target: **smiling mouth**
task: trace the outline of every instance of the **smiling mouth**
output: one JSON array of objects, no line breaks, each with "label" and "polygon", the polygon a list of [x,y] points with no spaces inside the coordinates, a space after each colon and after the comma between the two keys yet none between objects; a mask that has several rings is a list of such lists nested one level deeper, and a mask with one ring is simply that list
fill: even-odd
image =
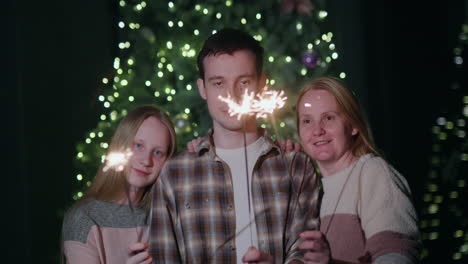
[{"label": "smiling mouth", "polygon": [[320,141],[313,143],[314,146],[321,146],[327,144],[331,142],[331,140],[324,140]]},{"label": "smiling mouth", "polygon": [[147,172],[134,168],[133,168],[136,173],[141,176],[146,176],[150,174],[151,173]]}]

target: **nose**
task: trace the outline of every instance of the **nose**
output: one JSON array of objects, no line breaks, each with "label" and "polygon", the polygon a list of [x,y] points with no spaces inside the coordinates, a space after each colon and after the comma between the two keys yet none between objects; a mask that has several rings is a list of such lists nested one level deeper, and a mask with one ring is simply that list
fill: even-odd
[{"label": "nose", "polygon": [[312,132],[313,136],[320,136],[324,134],[325,132],[325,131],[322,126],[322,124],[320,124],[320,122],[317,124],[313,125],[311,129],[312,129]]},{"label": "nose", "polygon": [[235,84],[230,85],[229,90],[229,92],[234,99],[238,102],[242,101],[244,95],[247,88],[242,86],[239,84],[233,83]]},{"label": "nose", "polygon": [[139,163],[145,167],[151,167],[153,165],[152,152],[148,151],[141,153],[139,161],[141,162]]}]

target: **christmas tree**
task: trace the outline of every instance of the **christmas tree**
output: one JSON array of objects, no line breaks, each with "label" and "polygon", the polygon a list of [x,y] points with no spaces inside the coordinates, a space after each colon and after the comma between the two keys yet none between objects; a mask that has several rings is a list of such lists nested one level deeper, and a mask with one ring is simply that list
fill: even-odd
[{"label": "christmas tree", "polygon": [[453,80],[444,97],[446,101],[443,111],[437,119],[432,129],[434,139],[432,147],[431,168],[426,182],[423,199],[424,205],[420,213],[420,228],[425,248],[422,255],[423,262],[432,261],[436,263],[468,263],[468,207],[466,203],[468,196],[468,139],[466,131],[468,115],[468,79],[467,75],[468,69],[467,64],[463,62],[468,60],[468,23],[465,23],[458,37],[458,43],[454,49],[452,71]]},{"label": "christmas tree", "polygon": [[274,116],[279,128],[275,129],[268,120],[259,120],[261,126],[267,129],[273,137],[296,138],[294,103],[302,83],[306,80],[327,74],[346,78],[344,73],[336,74],[331,72],[332,62],[338,58],[332,32],[322,32],[323,24],[327,17],[327,13],[324,8],[325,0],[286,0],[280,1],[264,0],[254,1],[236,0],[186,1],[182,0],[166,1],[151,1],[119,0],[120,21],[116,25],[119,31],[119,56],[114,59],[114,75],[102,78],[104,87],[99,97],[103,110],[96,128],[89,132],[77,146],[76,167],[77,190],[73,195],[74,200],[79,199],[93,178],[100,164],[105,158],[105,152],[116,126],[120,120],[130,109],[142,104],[154,104],[166,110],[173,119],[177,133],[179,150],[183,148],[188,140],[204,135],[212,124],[204,102],[198,94],[196,83],[198,76],[196,65],[196,56],[206,38],[221,28],[228,27],[241,29],[251,34],[265,48],[265,61],[264,72],[268,78],[269,89],[282,89],[288,97],[288,104]]}]

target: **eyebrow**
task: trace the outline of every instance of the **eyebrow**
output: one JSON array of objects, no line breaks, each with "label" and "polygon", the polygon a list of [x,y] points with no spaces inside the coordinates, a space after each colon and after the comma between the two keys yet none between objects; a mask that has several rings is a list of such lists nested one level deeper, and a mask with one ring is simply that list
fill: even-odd
[{"label": "eyebrow", "polygon": [[[251,79],[255,78],[255,74],[243,74],[237,77],[240,78],[253,78]],[[206,79],[209,81],[221,79],[225,79],[224,78],[223,76],[213,76]]]},{"label": "eyebrow", "polygon": [[[140,138],[136,138],[134,141],[134,142],[139,143],[145,143],[145,142],[144,140]],[[166,147],[159,145],[155,145],[154,148],[159,149],[163,149]]]},{"label": "eyebrow", "polygon": [[210,81],[218,79],[222,79],[225,77],[219,76],[213,76],[209,78],[206,80]]},{"label": "eyebrow", "polygon": [[[320,114],[321,116],[328,113],[334,113],[338,115],[341,113],[334,111],[326,111]],[[310,117],[313,115],[309,114],[305,113],[307,114],[300,114],[300,117]]]}]

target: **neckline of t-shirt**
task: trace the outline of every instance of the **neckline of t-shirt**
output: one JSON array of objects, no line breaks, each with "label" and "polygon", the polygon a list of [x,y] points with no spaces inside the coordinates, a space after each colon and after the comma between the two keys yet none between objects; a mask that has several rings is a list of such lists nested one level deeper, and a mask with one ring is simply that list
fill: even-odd
[{"label": "neckline of t-shirt", "polygon": [[342,175],[346,175],[360,163],[364,162],[372,156],[372,154],[368,153],[369,154],[365,154],[358,158],[358,159],[342,170],[331,175],[324,177],[322,177],[322,182],[329,182],[342,177]]}]

